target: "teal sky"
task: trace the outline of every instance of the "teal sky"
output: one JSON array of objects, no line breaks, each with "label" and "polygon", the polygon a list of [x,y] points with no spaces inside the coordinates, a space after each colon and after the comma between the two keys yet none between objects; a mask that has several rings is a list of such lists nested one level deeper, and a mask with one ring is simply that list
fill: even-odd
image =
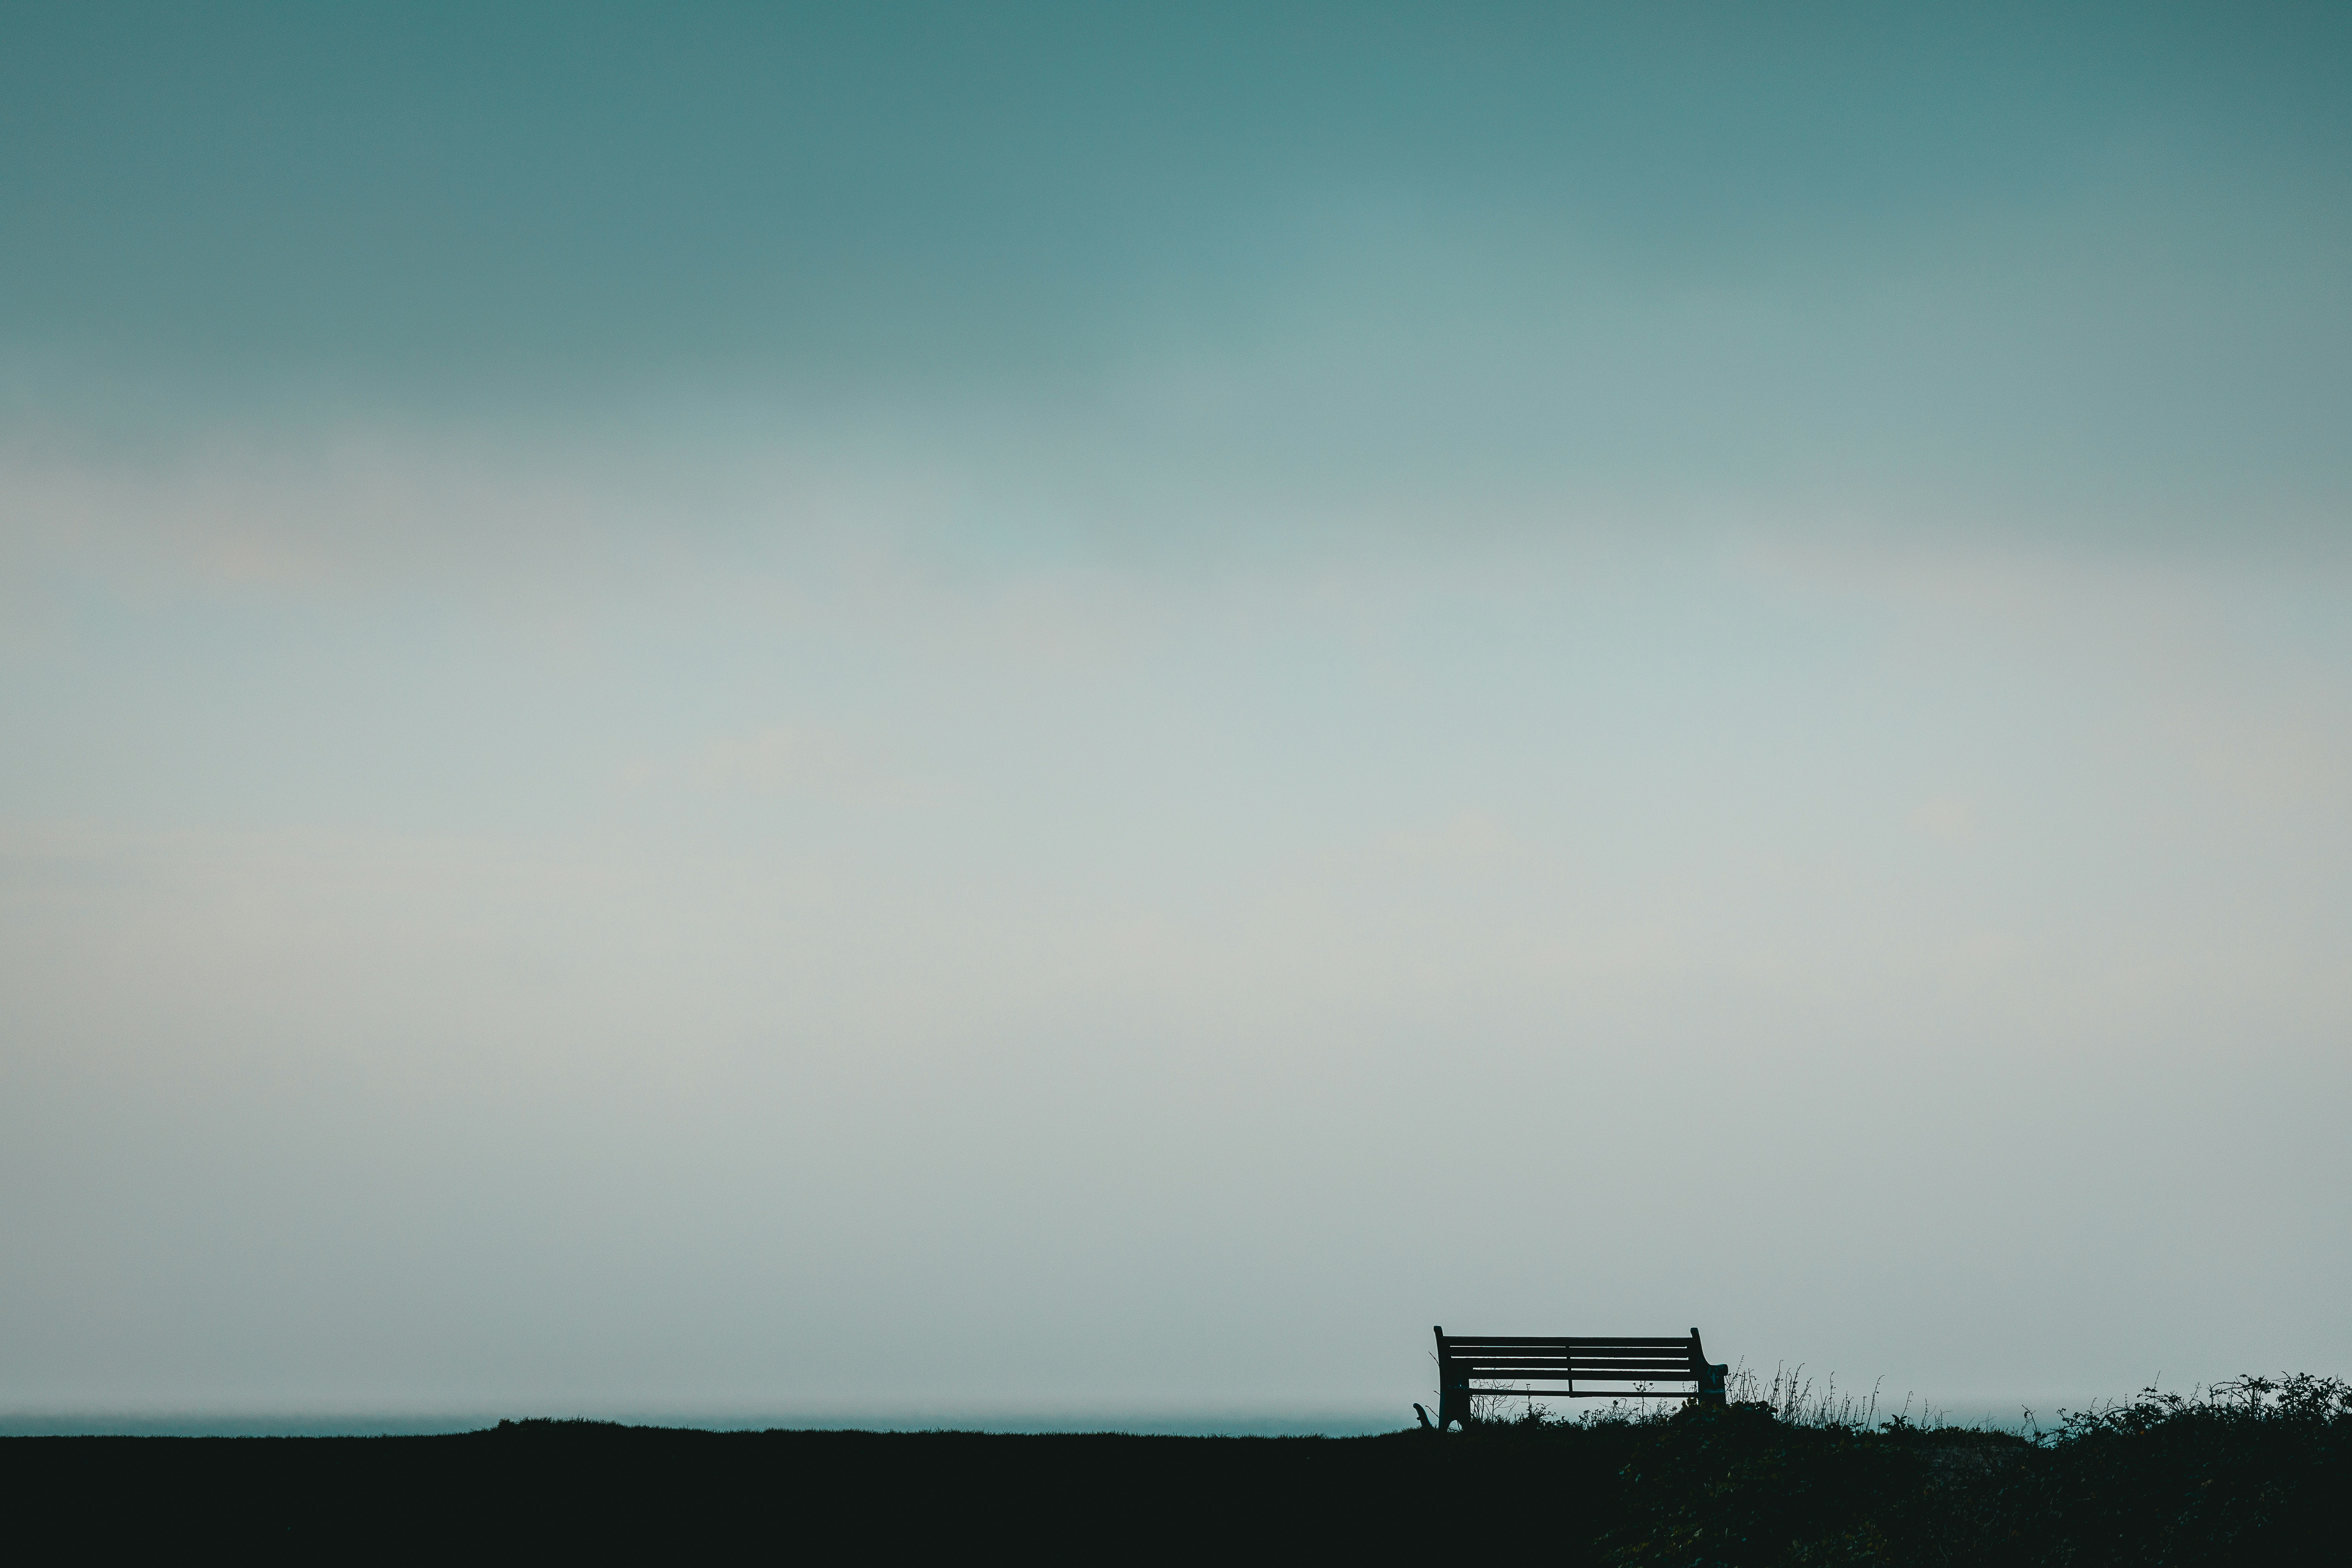
[{"label": "teal sky", "polygon": [[[541,433],[603,422],[698,447],[721,424],[822,417],[935,447],[947,423],[1003,465],[1065,476],[1072,447],[1098,454],[1137,543],[1189,552],[1232,542],[1213,521],[1151,515],[1173,462],[1263,489],[1329,495],[1334,475],[1378,493],[1576,492],[1589,511],[1654,510],[1653,498],[1906,512],[2063,539],[2314,544],[2343,481],[2347,111],[2334,83],[2345,24],[2335,13],[1832,9],[1772,19],[1727,10],[1101,8],[831,11],[442,10],[32,8],[15,15],[0,110],[9,236],[0,281],[0,387],[18,425],[166,443],[248,419],[273,428],[371,419]],[[963,530],[962,549],[1032,548],[1030,525]]]},{"label": "teal sky", "polygon": [[0,13],[0,1183],[1,1411],[1410,1412],[1429,1323],[1494,1331],[1706,1331],[1710,1348],[1970,1402],[2072,1397],[2352,1358],[2347,1213],[2352,763],[2352,19],[2333,7],[12,6]]}]

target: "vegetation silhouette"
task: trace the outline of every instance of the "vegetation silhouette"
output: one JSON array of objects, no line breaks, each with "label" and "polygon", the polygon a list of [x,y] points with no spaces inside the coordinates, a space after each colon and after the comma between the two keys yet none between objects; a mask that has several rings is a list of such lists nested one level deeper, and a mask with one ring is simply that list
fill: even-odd
[{"label": "vegetation silhouette", "polygon": [[268,1553],[730,1552],[871,1559],[1007,1551],[1037,1560],[1263,1561],[1530,1551],[1568,1564],[1727,1568],[1812,1564],[2206,1564],[2328,1560],[2338,1545],[2340,1500],[2352,1495],[2352,1384],[2309,1375],[2242,1378],[2189,1397],[2155,1393],[2019,1434],[1892,1416],[1789,1375],[1737,1382],[1728,1405],[1507,1417],[1493,1399],[1466,1429],[1345,1439],[781,1431],[725,1433],[534,1419],[451,1436],[350,1438],[24,1437],[0,1440],[0,1493],[18,1550],[67,1557],[195,1547]]}]

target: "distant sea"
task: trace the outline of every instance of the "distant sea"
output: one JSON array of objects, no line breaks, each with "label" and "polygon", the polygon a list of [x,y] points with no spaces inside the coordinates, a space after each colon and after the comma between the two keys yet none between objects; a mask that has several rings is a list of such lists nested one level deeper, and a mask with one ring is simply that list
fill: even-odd
[{"label": "distant sea", "polygon": [[100,1414],[26,1412],[0,1414],[0,1436],[355,1436],[447,1435],[494,1427],[500,1420],[536,1417],[583,1418],[626,1425],[720,1431],[755,1431],[767,1429],[900,1431],[947,1430],[1019,1434],[1124,1432],[1139,1435],[1284,1436],[1372,1435],[1415,1425],[1409,1402],[1402,1420],[1362,1412],[1340,1415],[1091,1413],[1030,1415],[958,1411],[929,1413],[730,1413],[517,1410],[465,1414]]}]

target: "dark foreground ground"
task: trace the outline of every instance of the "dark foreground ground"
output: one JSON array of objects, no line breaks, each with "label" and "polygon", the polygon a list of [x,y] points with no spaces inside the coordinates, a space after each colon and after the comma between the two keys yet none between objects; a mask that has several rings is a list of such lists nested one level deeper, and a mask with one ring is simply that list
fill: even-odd
[{"label": "dark foreground ground", "polygon": [[0,1499],[17,1562],[149,1555],[719,1556],[760,1560],[1331,1561],[1532,1554],[1566,1564],[2067,1563],[2314,1563],[2352,1561],[2344,1507],[2352,1498],[2352,1389],[2294,1379],[2235,1401],[2141,1401],[2032,1444],[2006,1435],[1790,1425],[1760,1406],[1685,1411],[1669,1420],[1582,1426],[1507,1425],[1444,1436],[1420,1432],[1342,1439],[774,1432],[726,1434],[530,1421],[455,1436],[357,1438],[0,1438]]}]

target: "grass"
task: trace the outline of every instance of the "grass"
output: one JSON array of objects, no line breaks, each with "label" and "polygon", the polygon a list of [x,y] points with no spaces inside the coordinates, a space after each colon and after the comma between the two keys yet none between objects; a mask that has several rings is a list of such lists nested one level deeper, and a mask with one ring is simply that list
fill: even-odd
[{"label": "grass", "polygon": [[[1839,1393],[1832,1374],[1817,1384],[1801,1365],[1777,1367],[1769,1379],[1743,1361],[1732,1368],[1725,1381],[1727,1404],[1761,1405],[1782,1422],[1804,1426],[1874,1426],[1878,1422],[1879,1389],[1874,1385],[1866,1397]],[[1472,1422],[1480,1425],[1591,1425],[1672,1419],[1685,1402],[1679,1397],[1633,1396],[1587,1405],[1565,1415],[1542,1394],[1490,1391],[1471,1395]],[[1924,1407],[1914,1419],[1909,1397],[1903,1407],[1889,1418],[1922,1426],[1944,1426],[1941,1413]]]},{"label": "grass", "polygon": [[1878,1394],[1840,1394],[1832,1379],[1817,1386],[1799,1370],[1734,1376],[1727,1405],[1708,1410],[1683,1402],[1604,1406],[1572,1416],[1548,1414],[1531,1402],[1488,1398],[1466,1441],[1553,1445],[1564,1467],[1613,1474],[1589,1561],[1616,1565],[1672,1564],[1692,1568],[1836,1563],[2043,1565],[2240,1563],[2330,1560],[2340,1548],[2335,1509],[2352,1493],[2352,1384],[2313,1375],[2245,1376],[2185,1395],[2147,1390],[2135,1399],[2059,1415],[2054,1425],[2018,1433],[1945,1424],[1933,1411],[1882,1413]]}]

